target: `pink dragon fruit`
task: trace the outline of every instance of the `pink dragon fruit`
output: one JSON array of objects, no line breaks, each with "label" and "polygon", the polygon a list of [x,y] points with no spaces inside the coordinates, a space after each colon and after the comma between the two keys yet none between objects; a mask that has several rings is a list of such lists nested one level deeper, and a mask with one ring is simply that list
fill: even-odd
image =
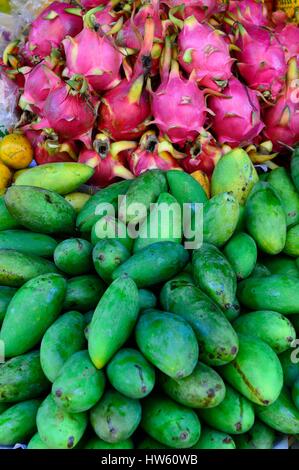
[{"label": "pink dragon fruit", "polygon": [[152,111],[154,118],[154,122],[158,127],[162,135],[166,135],[171,142],[183,146],[188,141],[193,140],[201,130],[206,120],[206,107],[204,93],[199,89],[192,74],[188,80],[184,79],[180,75],[178,63],[173,60],[170,73],[169,68],[171,57],[171,45],[170,38],[167,36],[163,54],[162,69],[161,74],[162,78],[162,82],[156,92],[152,93]]},{"label": "pink dragon fruit", "polygon": [[122,56],[111,41],[106,36],[102,37],[96,32],[86,27],[74,38],[69,36],[63,41],[66,57],[66,68],[63,72],[65,76],[70,77],[77,74],[82,74],[91,86],[96,92],[101,92],[115,87],[120,81],[120,68],[122,61]]},{"label": "pink dragon fruit", "polygon": [[286,147],[293,147],[299,140],[299,91],[298,84],[299,74],[296,57],[289,60],[287,83],[283,95],[278,100],[276,104],[272,107],[266,108],[264,112],[264,120],[266,127],[264,133],[266,138],[272,141],[274,151],[278,151],[282,150]]},{"label": "pink dragon fruit", "polygon": [[260,105],[255,91],[251,90],[234,77],[232,77],[229,82],[228,86],[224,90],[221,96],[211,96],[209,103],[209,107],[214,114],[212,128],[215,133],[218,140],[221,144],[226,143],[233,147],[248,145],[262,130],[264,126],[261,120],[260,113]]},{"label": "pink dragon fruit", "polygon": [[239,23],[236,45],[241,49],[236,54],[238,61],[238,66],[240,73],[250,87],[260,92],[268,99],[275,100],[283,88],[287,69],[284,52],[282,46],[271,31],[261,27],[249,26],[246,29]]},{"label": "pink dragon fruit", "polygon": [[159,169],[166,171],[171,169],[180,168],[176,158],[182,158],[186,155],[181,154],[175,150],[171,143],[163,139],[158,139],[154,131],[146,131],[141,138],[138,148],[132,152],[130,152],[127,159],[131,170],[135,176],[138,176],[144,172],[153,169]]},{"label": "pink dragon fruit", "polygon": [[79,0],[79,2],[82,6],[83,8],[87,9],[91,9],[101,5],[106,5],[111,0]]},{"label": "pink dragon fruit", "polygon": [[25,57],[33,63],[38,62],[45,57],[50,55],[53,48],[55,49],[60,47],[61,42],[67,35],[74,36],[78,34],[83,29],[83,22],[82,18],[78,12],[78,10],[70,8],[70,4],[56,1],[54,2],[48,7],[33,21],[29,34],[28,41],[25,46],[24,53]]},{"label": "pink dragon fruit", "polygon": [[205,20],[210,18],[213,14],[222,13],[227,9],[228,5],[228,1],[226,0],[168,0],[164,0],[163,3],[167,4],[168,7],[176,10],[173,10],[173,14],[177,15],[178,14],[182,19],[186,19],[190,16],[195,16],[198,21],[201,22]]},{"label": "pink dragon fruit", "polygon": [[124,79],[114,88],[106,93],[102,98],[102,103],[100,109],[100,113],[99,130],[110,136],[114,140],[135,140],[142,135],[145,130],[151,111],[149,96],[148,92],[143,89],[144,85],[145,77],[148,73],[151,65],[151,57],[150,59],[154,36],[154,21],[149,17],[146,21],[144,43],[136,62],[133,76],[130,80]]},{"label": "pink dragon fruit", "polygon": [[117,179],[119,178],[126,179],[133,179],[134,175],[125,167],[126,159],[125,151],[135,149],[137,146],[136,142],[124,141],[111,143],[108,137],[104,134],[98,134],[95,139],[93,145],[94,149],[90,150],[86,149],[82,151],[79,157],[79,162],[87,165],[95,169],[95,173],[89,182],[100,187],[106,187]]},{"label": "pink dragon fruit", "polygon": [[89,11],[84,17],[84,23],[89,27],[102,34],[115,34],[119,31],[123,24],[123,19],[121,15],[113,10],[113,3],[112,1],[106,4],[96,8]]},{"label": "pink dragon fruit", "polygon": [[200,85],[208,87],[214,90],[219,91],[226,86],[229,79],[232,75],[231,67],[234,61],[230,56],[229,50],[229,46],[223,37],[224,33],[214,29],[208,25],[199,23],[193,15],[184,21],[184,26],[178,37],[179,53],[178,60],[183,69],[190,74],[194,70],[196,73],[196,78],[200,83]]},{"label": "pink dragon fruit", "polygon": [[269,26],[269,21],[267,8],[262,0],[230,0],[229,5],[228,14],[233,17],[233,19],[239,22],[246,27],[251,25],[260,26]]},{"label": "pink dragon fruit", "polygon": [[34,158],[37,164],[39,165],[58,162],[68,162],[77,161],[78,147],[74,141],[60,143],[56,134],[46,131],[48,130],[40,131],[33,131],[30,126],[25,126],[23,129],[24,133],[31,143],[34,150]]},{"label": "pink dragon fruit", "polygon": [[282,46],[285,52],[285,56],[287,63],[293,56],[299,57],[299,29],[297,25],[290,23],[281,28],[276,28],[276,36],[278,40]]},{"label": "pink dragon fruit", "polygon": [[52,70],[48,66],[49,64],[45,61],[43,61],[33,68],[27,67],[22,68],[21,70],[25,77],[25,82],[24,91],[19,102],[19,106],[24,110],[30,111],[36,114],[41,114],[49,94],[53,90],[62,84],[60,77]]}]

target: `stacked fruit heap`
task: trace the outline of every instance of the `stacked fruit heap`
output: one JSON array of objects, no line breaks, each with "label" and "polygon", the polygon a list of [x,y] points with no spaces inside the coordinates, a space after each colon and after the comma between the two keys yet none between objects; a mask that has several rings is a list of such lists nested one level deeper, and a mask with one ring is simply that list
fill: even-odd
[{"label": "stacked fruit heap", "polygon": [[[290,175],[285,168],[276,168],[260,179],[247,153],[240,149],[234,149],[219,160],[212,177],[210,200],[200,184],[186,172],[174,170],[149,170],[133,180],[117,182],[98,192],[75,210],[63,195],[68,191],[74,191],[91,176],[91,168],[77,163],[56,163],[31,168],[24,174],[26,185],[15,183],[0,200],[0,317],[2,324],[0,339],[5,347],[6,361],[0,367],[0,443],[4,445],[29,442],[29,448],[163,448],[271,448],[278,433],[293,435],[299,434],[299,365],[294,341],[299,328],[299,152],[294,152]],[[176,203],[196,209],[195,203],[203,203],[203,245],[187,251],[180,217],[158,218],[159,209]],[[138,238],[131,237],[125,222],[139,226]],[[141,205],[147,210],[143,216],[129,210],[133,203]],[[103,213],[103,207],[110,208],[109,215]]]},{"label": "stacked fruit heap", "polygon": [[32,142],[37,163],[78,160],[96,169],[91,182],[97,186],[105,187],[119,177],[130,179],[149,169],[156,168],[166,170],[182,166],[189,173],[200,170],[210,175],[217,160],[229,147],[248,147],[254,162],[270,160],[277,153],[293,146],[299,139],[299,119],[296,86],[299,31],[296,25],[286,23],[282,13],[269,17],[265,5],[259,0],[226,1],[218,0],[163,0],[129,2],[117,0],[80,0],[67,3],[54,2],[37,17],[21,39],[10,44],[3,54],[2,69],[18,86],[20,95],[19,108],[24,111],[18,126]]}]

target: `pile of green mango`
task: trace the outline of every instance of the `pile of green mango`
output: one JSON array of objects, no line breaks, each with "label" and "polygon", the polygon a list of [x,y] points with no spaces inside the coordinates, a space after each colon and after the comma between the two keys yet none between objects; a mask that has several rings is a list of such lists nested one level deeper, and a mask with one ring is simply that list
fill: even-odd
[{"label": "pile of green mango", "polygon": [[[259,176],[246,152],[236,148],[219,160],[212,177],[210,199],[197,181],[182,171],[150,170],[132,181],[121,181],[97,192],[91,197],[81,193],[80,188],[90,177],[90,169],[72,164],[51,164],[28,170],[21,182],[9,188],[0,200],[0,352],[6,356],[0,367],[0,445],[27,444],[29,449],[160,449],[164,448],[235,449],[272,448],[280,435],[299,435],[299,350],[295,340],[299,327],[299,150],[294,153],[290,172],[283,168],[277,168]],[[190,222],[203,238],[197,249],[185,248],[192,238],[177,213],[168,219],[159,217],[159,205],[175,204],[190,206]],[[139,237],[131,237],[127,224],[135,220],[139,228]],[[134,203],[146,208],[144,217],[127,209]],[[196,203],[201,203],[203,224],[196,225]],[[156,235],[144,237],[151,224],[156,224]]]}]

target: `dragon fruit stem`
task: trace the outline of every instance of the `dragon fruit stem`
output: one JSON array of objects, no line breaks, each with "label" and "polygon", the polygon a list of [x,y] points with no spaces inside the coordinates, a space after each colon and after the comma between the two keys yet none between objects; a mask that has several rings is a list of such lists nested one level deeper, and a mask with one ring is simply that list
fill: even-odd
[{"label": "dragon fruit stem", "polygon": [[162,53],[160,70],[161,80],[163,82],[168,80],[170,68],[172,60],[172,48],[171,39],[168,35],[165,39],[165,45]]},{"label": "dragon fruit stem", "polygon": [[110,152],[113,157],[115,157],[120,153],[123,151],[128,150],[133,150],[137,148],[137,142],[133,141],[121,141],[117,142],[111,143]]},{"label": "dragon fruit stem", "polygon": [[73,92],[81,94],[85,94],[88,90],[88,83],[84,76],[79,74],[74,74],[71,79],[67,81],[68,86],[69,85]]}]

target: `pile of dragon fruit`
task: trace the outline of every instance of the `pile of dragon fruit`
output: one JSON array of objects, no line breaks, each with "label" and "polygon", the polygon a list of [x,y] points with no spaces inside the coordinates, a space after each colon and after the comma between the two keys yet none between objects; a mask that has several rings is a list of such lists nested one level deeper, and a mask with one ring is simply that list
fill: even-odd
[{"label": "pile of dragon fruit", "polygon": [[166,170],[180,167],[191,173],[199,169],[210,175],[218,159],[230,148],[245,147],[254,160],[259,161],[259,155],[271,158],[271,154],[288,152],[299,140],[299,100],[298,85],[299,29],[297,25],[287,22],[282,12],[269,16],[263,1],[179,0],[126,1],[114,0],[80,0],[65,2],[54,2],[41,12],[19,40],[9,44],[3,55],[2,69],[18,86],[20,119],[18,125],[30,140],[35,150],[35,159],[38,164],[77,160],[96,168],[91,184],[104,187],[119,178],[132,178],[149,169],[158,168]]}]

